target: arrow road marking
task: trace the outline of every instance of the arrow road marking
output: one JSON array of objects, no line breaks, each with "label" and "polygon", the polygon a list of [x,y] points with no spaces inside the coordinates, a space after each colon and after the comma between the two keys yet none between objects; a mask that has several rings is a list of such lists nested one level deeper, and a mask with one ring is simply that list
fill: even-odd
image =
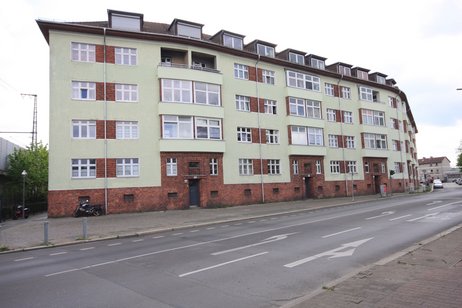
[{"label": "arrow road marking", "polygon": [[396,212],[392,211],[385,211],[387,212],[382,212],[382,214],[375,216],[366,218],[366,220],[369,220],[382,217],[394,214]]},{"label": "arrow road marking", "polygon": [[[292,268],[299,265],[324,257],[328,257],[329,259],[350,256],[355,252],[356,248],[374,238],[368,238],[361,240],[344,244],[337,248],[318,254],[284,265],[285,267]],[[348,251],[344,249],[349,248]]]},{"label": "arrow road marking", "polygon": [[434,213],[428,214],[423,216],[408,220],[406,220],[407,222],[411,222],[426,218],[433,217],[439,214],[439,212]]},{"label": "arrow road marking", "polygon": [[455,202],[454,202],[443,205],[428,209],[428,211],[429,211],[441,208],[452,205],[457,204],[462,202],[462,201],[457,201]]},{"label": "arrow road marking", "polygon": [[217,252],[210,254],[213,255],[219,255],[244,249],[261,245],[277,241],[285,239],[289,236],[297,233],[289,233],[287,234],[276,235],[263,240],[263,241],[256,243],[230,249]]}]

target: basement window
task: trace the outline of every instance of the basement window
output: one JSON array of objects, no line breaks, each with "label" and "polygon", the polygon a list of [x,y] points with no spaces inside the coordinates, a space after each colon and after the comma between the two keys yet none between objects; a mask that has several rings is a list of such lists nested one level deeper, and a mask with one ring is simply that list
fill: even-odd
[{"label": "basement window", "polygon": [[124,202],[125,202],[129,203],[134,202],[134,194],[124,194],[123,198]]}]

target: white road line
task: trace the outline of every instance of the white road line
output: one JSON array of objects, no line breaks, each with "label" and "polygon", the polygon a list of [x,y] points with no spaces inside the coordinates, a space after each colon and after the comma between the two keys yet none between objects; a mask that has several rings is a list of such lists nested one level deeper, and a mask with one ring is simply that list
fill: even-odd
[{"label": "white road line", "polygon": [[116,242],[118,243],[113,243],[106,245],[110,247],[113,246],[117,246],[123,244],[120,242]]},{"label": "white road line", "polygon": [[223,228],[229,227],[229,225],[222,225],[224,226],[220,226]]},{"label": "white road line", "polygon": [[55,253],[49,254],[49,256],[55,256],[65,254],[67,254],[67,252],[59,252]]},{"label": "white road line", "polygon": [[406,220],[407,222],[411,222],[422,219],[426,218],[433,217],[439,214],[439,212],[434,213],[430,214],[429,214],[415,218],[414,219]]},{"label": "white road line", "polygon": [[255,223],[257,221],[254,220],[252,221],[248,221],[247,223],[251,224],[249,223]]},{"label": "white road line", "polygon": [[406,214],[408,215],[402,215],[404,216],[396,217],[388,220],[391,221],[397,220],[411,216],[413,215],[410,214]]},{"label": "white road line", "polygon": [[137,240],[132,240],[132,242],[141,242],[145,240],[143,239],[135,239]]},{"label": "white road line", "polygon": [[197,273],[208,270],[216,268],[233,263],[234,263],[259,256],[269,253],[267,252],[264,252],[260,253],[237,259],[222,263],[212,266],[200,269],[182,274],[179,275],[180,278]]},{"label": "white road line", "polygon": [[25,261],[30,260],[35,258],[33,257],[25,257],[27,258],[15,259],[14,262],[16,262]]},{"label": "white road line", "polygon": [[461,203],[462,201],[456,201],[458,202],[454,202],[443,205],[428,209],[428,211],[429,211],[442,208],[448,206],[456,204]]},{"label": "white road line", "polygon": [[45,275],[45,277],[49,277],[62,274],[71,272],[80,270],[76,268],[68,270],[67,270],[53,273]]},{"label": "white road line", "polygon": [[206,230],[212,230],[216,228],[214,227],[210,227],[206,228]]},{"label": "white road line", "polygon": [[349,232],[356,230],[361,229],[361,227],[357,227],[355,228],[354,228],[346,230],[331,234],[323,236],[322,237],[322,238],[326,238],[341,234]]},{"label": "white road line", "polygon": [[234,224],[234,226],[238,226],[243,224],[241,223],[238,223]]},{"label": "white road line", "polygon": [[189,231],[189,232],[194,233],[200,231],[199,229],[197,229],[193,230]]},{"label": "white road line", "polygon": [[155,236],[151,238],[156,239],[157,239],[165,237],[163,236]]},{"label": "white road line", "polygon": [[96,247],[87,247],[85,248],[81,248],[80,250],[82,251],[91,250],[95,248]]},{"label": "white road line", "polygon": [[177,233],[172,234],[172,236],[178,236],[184,234],[181,232]]}]

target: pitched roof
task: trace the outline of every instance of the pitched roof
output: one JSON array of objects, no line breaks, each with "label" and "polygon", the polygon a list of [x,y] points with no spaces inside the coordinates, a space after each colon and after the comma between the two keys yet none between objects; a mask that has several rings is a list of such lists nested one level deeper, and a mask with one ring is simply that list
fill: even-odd
[{"label": "pitched roof", "polygon": [[418,159],[419,166],[420,165],[424,165],[436,163],[443,163],[441,162],[445,159],[449,161],[450,163],[450,161],[447,157],[443,156],[444,157],[434,157]]}]

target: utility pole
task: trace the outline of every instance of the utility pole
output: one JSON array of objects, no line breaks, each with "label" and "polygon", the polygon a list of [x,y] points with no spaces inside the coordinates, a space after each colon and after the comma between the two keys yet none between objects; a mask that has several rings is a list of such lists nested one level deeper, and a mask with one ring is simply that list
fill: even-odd
[{"label": "utility pole", "polygon": [[33,119],[32,132],[32,140],[31,145],[32,147],[36,147],[37,143],[37,94],[24,94],[23,92],[22,96],[30,96],[34,97]]}]

